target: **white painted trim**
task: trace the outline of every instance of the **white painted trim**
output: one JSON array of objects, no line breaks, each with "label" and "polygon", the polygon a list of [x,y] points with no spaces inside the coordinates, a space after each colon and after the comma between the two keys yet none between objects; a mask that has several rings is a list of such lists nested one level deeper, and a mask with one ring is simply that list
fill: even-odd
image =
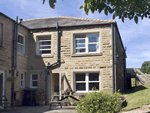
[{"label": "white painted trim", "polygon": [[6,46],[4,45],[5,33],[5,21],[1,20],[1,22],[0,22],[2,25],[2,31],[3,29],[2,34],[3,34],[2,37],[2,41],[3,39],[2,43],[2,47]]},{"label": "white painted trim", "polygon": [[[37,73],[31,73],[30,76],[30,88],[38,88],[39,84],[39,74]],[[33,74],[37,74],[38,76],[38,80],[32,80],[32,76]],[[32,81],[37,81],[38,82],[38,86],[37,87],[33,87],[32,85]]]},{"label": "white painted trim", "polygon": [[[100,53],[100,34],[99,32],[94,32],[96,33],[84,33],[85,35],[85,38],[81,38],[81,39],[85,39],[85,47],[81,47],[78,49],[82,48],[80,49],[85,48],[86,50],[87,51],[83,52],[76,53],[76,42],[74,41],[77,41],[75,40],[79,38],[75,38],[75,35],[80,35],[81,33],[79,33],[75,34],[77,33],[73,34],[73,54],[79,54],[92,53]],[[89,43],[89,35],[93,35],[91,34],[96,35],[98,35],[99,37],[98,38],[98,42],[95,42]],[[99,47],[97,51],[95,52],[89,52],[89,46],[88,48],[89,44],[95,44]],[[82,34],[83,34],[83,33],[82,33]]]},{"label": "white painted trim", "polygon": [[25,88],[25,73],[20,73],[23,74],[23,80],[21,77],[21,81],[23,81],[23,86],[21,86],[21,88]]},{"label": "white painted trim", "polygon": [[[25,54],[25,39],[25,35],[24,35],[20,33],[17,34],[23,36],[24,40],[23,38],[23,42],[24,44],[20,44],[19,42],[19,44],[24,46],[24,48],[23,53],[20,52],[18,53]],[[17,53],[18,51],[18,38],[17,40]]]},{"label": "white painted trim", "polygon": [[[84,71],[80,72],[74,72],[73,76],[74,80],[73,87],[74,85],[74,91],[75,89],[76,93],[84,93],[93,92],[89,90],[89,83],[99,83],[99,92],[101,90],[101,86],[100,77],[100,72],[95,71],[95,72],[94,71],[90,72],[86,73],[88,72],[82,72]],[[99,81],[89,81],[89,73],[94,73],[99,73]],[[76,91],[76,83],[81,83],[85,83],[86,85],[85,91]],[[85,81],[78,81],[76,82],[76,73],[85,73]]]},{"label": "white painted trim", "polygon": [[59,99],[61,99],[61,71],[59,74],[59,96],[60,94]]},{"label": "white painted trim", "polygon": [[[0,69],[0,73],[3,73],[3,81],[2,92],[2,96],[5,96],[5,71],[1,70]],[[2,101],[2,107],[4,107],[4,103],[3,105],[4,101]],[[4,98],[5,97],[1,98],[4,99]]]},{"label": "white painted trim", "polygon": [[[49,33],[34,33],[36,42],[36,55],[52,55],[52,49],[53,51],[52,47],[53,39],[52,41],[53,37],[53,33],[47,32]],[[38,37],[40,37],[41,36],[50,36],[51,38],[50,43],[51,41],[51,46],[50,44],[51,48],[51,54],[39,54],[39,42]]]}]

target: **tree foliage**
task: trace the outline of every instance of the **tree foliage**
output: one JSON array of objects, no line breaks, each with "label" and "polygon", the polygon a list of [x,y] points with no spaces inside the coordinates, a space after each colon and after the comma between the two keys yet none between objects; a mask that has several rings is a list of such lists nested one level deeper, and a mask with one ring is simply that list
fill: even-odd
[{"label": "tree foliage", "polygon": [[[122,20],[123,23],[125,18],[129,18],[130,20],[134,18],[135,23],[138,23],[138,19],[141,18],[142,20],[145,16],[145,18],[150,18],[150,0],[84,0],[84,4],[80,6],[80,9],[84,9],[85,13],[85,14],[89,15],[88,14],[91,9],[92,14],[93,13],[96,11],[98,11],[100,13],[104,10],[105,15],[112,14],[113,14],[113,19],[115,19],[115,17],[120,17],[118,18]],[[50,7],[54,9],[55,7],[56,0],[49,0],[49,3]],[[43,5],[45,2],[45,0],[43,0]]]},{"label": "tree foliage", "polygon": [[140,70],[144,73],[150,74],[150,61],[145,61],[142,65]]}]

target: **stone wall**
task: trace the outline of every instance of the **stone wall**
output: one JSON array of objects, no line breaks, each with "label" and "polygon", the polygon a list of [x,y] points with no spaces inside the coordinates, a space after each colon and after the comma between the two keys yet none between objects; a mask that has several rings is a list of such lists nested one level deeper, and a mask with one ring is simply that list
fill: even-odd
[{"label": "stone wall", "polygon": [[11,62],[12,50],[12,45],[13,29],[13,22],[9,19],[6,18],[1,15],[0,16],[0,23],[4,24],[3,25],[3,45],[4,46],[0,47],[0,71],[4,71],[5,73],[5,94],[8,100],[10,101],[11,97],[10,94],[11,96],[11,85],[9,81],[6,80],[8,79],[6,78],[11,77],[11,73],[9,73],[9,69],[11,72],[11,68],[12,60]]},{"label": "stone wall", "polygon": [[[61,54],[60,52],[61,59],[61,63],[59,67],[53,69],[51,73],[65,73],[66,76],[70,84],[72,89],[74,89],[74,73],[79,72],[99,72],[100,74],[100,89],[102,90],[106,89],[107,90],[112,91],[112,55],[111,34],[111,29],[110,25],[102,25],[100,26],[80,27],[65,28],[61,28],[60,31],[61,36],[60,37],[60,43],[61,49],[60,47]],[[57,31],[54,29],[49,29],[51,30],[47,30],[31,31],[34,33],[30,33],[29,39],[28,42],[28,48],[31,48],[28,52],[29,56],[28,61],[28,73],[27,75],[29,80],[30,73],[40,73],[40,71],[44,71],[45,67],[43,66],[46,66],[48,62],[52,63],[56,62],[57,58]],[[73,54],[73,35],[78,33],[99,33],[100,39],[100,52],[98,53],[78,55]],[[52,39],[52,54],[48,56],[37,56],[36,53],[36,37],[40,35],[51,35]],[[45,72],[44,74],[43,72],[39,81],[40,82],[39,87],[44,87]],[[50,76],[48,76],[48,89],[50,89]],[[28,83],[28,88],[30,85],[30,83]],[[51,92],[52,94],[52,90],[48,92],[50,93]],[[66,88],[68,87],[66,84]]]},{"label": "stone wall", "polygon": [[115,29],[115,43],[114,41],[115,45],[115,50],[114,57],[115,61],[114,59],[115,69],[115,88],[117,92],[120,88],[120,92],[122,92],[123,94],[124,90],[124,67],[125,59],[124,50],[121,44],[121,40],[120,40],[118,31]]},{"label": "stone wall", "polygon": [[[0,71],[5,71],[5,91],[6,99],[7,97],[8,101],[11,101],[11,82],[7,80],[8,78],[12,76],[11,69],[12,71],[12,59],[11,61],[12,55],[12,49],[13,37],[14,21],[5,17],[2,15],[0,15],[0,23],[4,24],[3,25],[3,45],[4,46],[0,47]],[[20,76],[16,77],[15,85],[16,99],[18,99],[18,101],[21,101],[20,95],[19,91],[20,93],[21,85],[21,73],[26,73],[27,71],[27,54],[25,55],[21,55],[23,54],[18,53],[18,57],[17,61],[18,59],[17,66],[18,64],[17,71],[19,71],[19,75]],[[19,26],[18,31],[20,33],[24,35],[25,35],[26,41],[27,44],[28,34],[28,30],[22,26]],[[26,54],[28,49],[28,48],[26,45]],[[16,72],[15,75],[16,76]]]}]

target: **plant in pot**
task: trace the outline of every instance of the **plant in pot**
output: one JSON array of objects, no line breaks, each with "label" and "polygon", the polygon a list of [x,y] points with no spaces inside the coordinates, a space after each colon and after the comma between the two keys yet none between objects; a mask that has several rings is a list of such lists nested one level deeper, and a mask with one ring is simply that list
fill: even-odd
[{"label": "plant in pot", "polygon": [[65,94],[68,95],[69,95],[70,91],[71,90],[67,89],[66,90]]},{"label": "plant in pot", "polygon": [[38,88],[36,92],[36,98],[38,101],[39,105],[45,105],[45,94],[43,89]]}]

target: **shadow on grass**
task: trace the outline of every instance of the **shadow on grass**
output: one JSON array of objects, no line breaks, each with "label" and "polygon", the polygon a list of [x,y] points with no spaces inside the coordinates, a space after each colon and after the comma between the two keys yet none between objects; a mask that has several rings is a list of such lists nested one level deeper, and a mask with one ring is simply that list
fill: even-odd
[{"label": "shadow on grass", "polygon": [[125,93],[128,94],[135,93],[136,92],[147,89],[145,86],[134,86],[136,87],[132,87],[129,92]]}]

